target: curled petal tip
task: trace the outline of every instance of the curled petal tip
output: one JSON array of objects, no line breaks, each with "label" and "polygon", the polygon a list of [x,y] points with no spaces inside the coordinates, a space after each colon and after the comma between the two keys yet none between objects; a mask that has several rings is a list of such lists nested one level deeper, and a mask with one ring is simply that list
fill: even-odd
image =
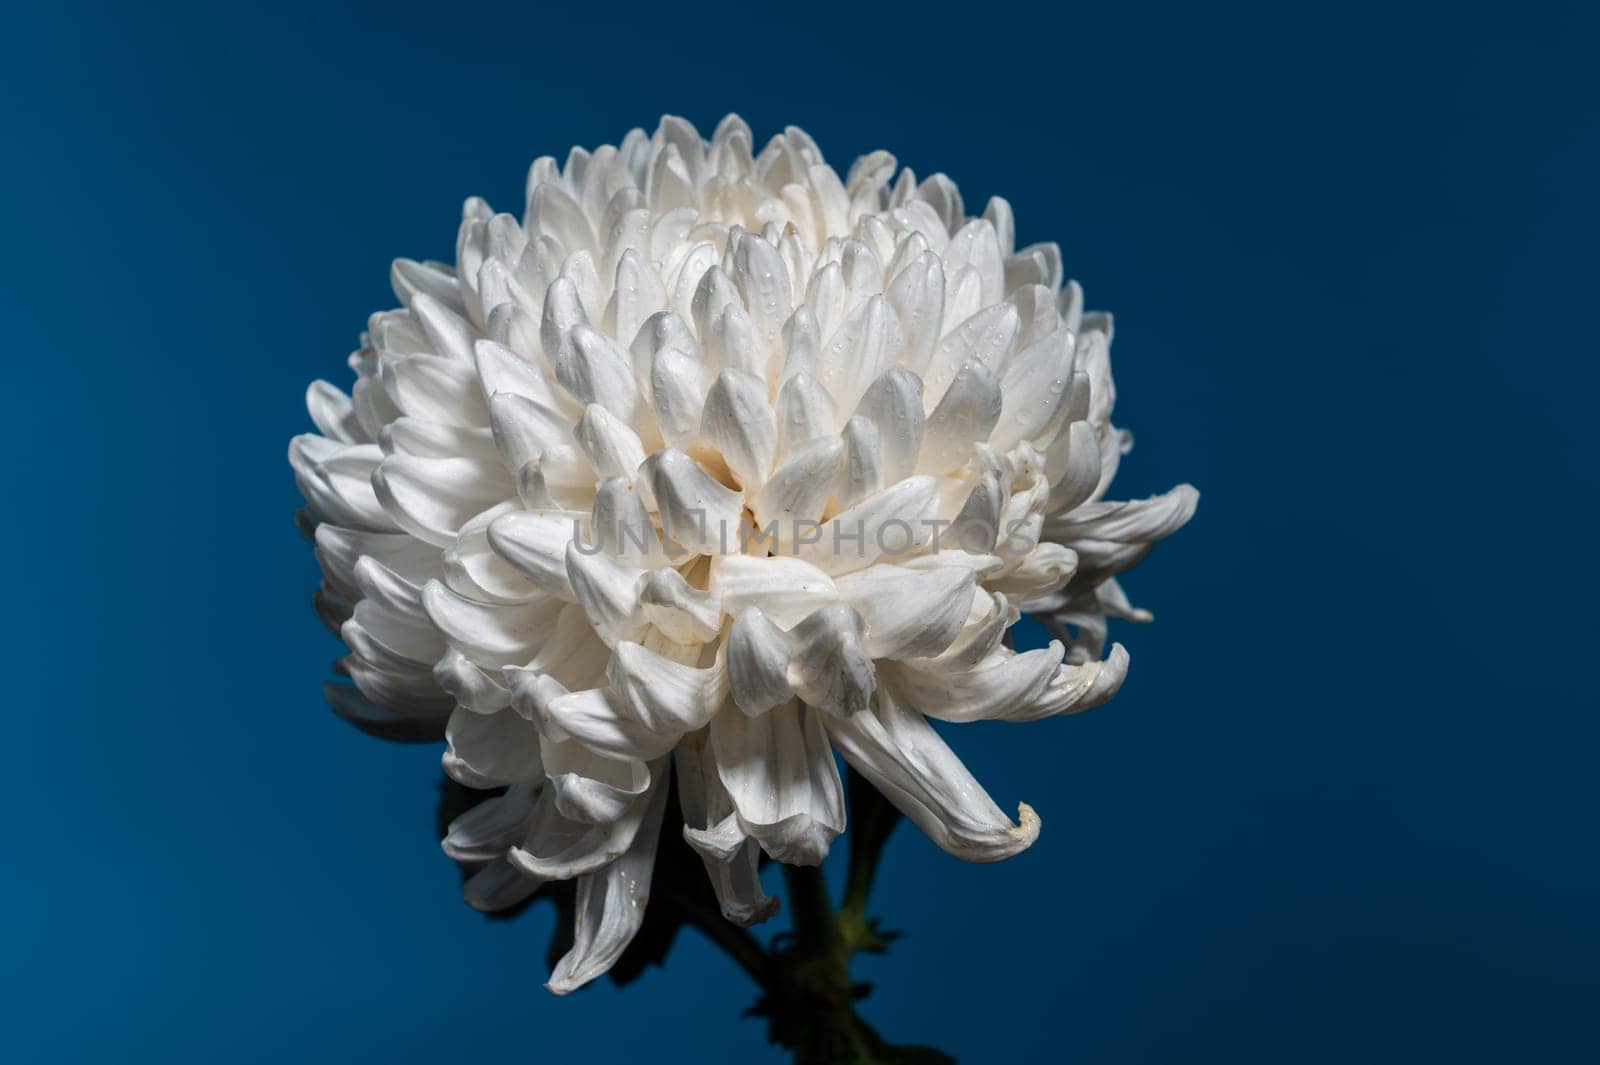
[{"label": "curled petal tip", "polygon": [[1024,802],[1019,802],[1018,811],[1018,825],[1010,830],[1013,837],[1022,842],[1014,854],[1031,846],[1038,838],[1042,823],[1040,818],[1032,807]]}]

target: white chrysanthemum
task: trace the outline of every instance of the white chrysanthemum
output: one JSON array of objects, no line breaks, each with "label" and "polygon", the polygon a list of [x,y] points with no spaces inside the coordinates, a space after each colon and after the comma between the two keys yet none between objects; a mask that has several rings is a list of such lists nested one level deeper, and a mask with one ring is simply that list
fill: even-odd
[{"label": "white chrysanthemum", "polygon": [[[510,788],[452,824],[444,848],[459,860],[484,864],[465,891],[483,909],[516,904],[546,879],[580,878],[577,941],[549,985],[566,992],[607,970],[639,927],[673,758],[684,819],[730,920],[751,924],[774,912],[757,879],[758,848],[781,862],[817,864],[846,823],[835,749],[947,852],[972,861],[1000,860],[1029,846],[1040,822],[1025,804],[1013,824],[925,721],[1032,720],[1096,706],[1117,691],[1128,662],[1120,644],[1101,660],[1107,616],[1142,620],[1112,579],[1193,514],[1192,487],[1133,504],[1100,502],[1128,438],[1111,425],[1110,317],[1083,313],[1080,287],[1064,285],[1055,244],[1014,250],[1011,208],[999,198],[973,219],[943,174],[919,182],[883,151],[860,158],[842,181],[806,134],[791,127],[754,156],[749,127],[730,115],[708,143],[679,118],[610,146],[532,164],[523,221],[467,200],[454,266],[396,260],[391,279],[404,308],[374,315],[355,355],[353,397],[317,381],[307,401],[320,434],[297,437],[290,452],[326,579],[317,605],[352,650],[342,663],[359,691],[334,687],[339,712],[377,734],[426,736],[447,719],[445,770],[467,786]],[[1019,655],[1004,640],[1019,611],[1042,612],[1063,641]]]}]

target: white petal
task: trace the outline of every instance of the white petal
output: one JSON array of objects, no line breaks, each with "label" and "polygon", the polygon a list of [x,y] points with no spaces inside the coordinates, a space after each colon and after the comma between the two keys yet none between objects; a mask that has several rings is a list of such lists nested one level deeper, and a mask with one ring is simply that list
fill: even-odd
[{"label": "white petal", "polygon": [[621,857],[628,849],[638,833],[653,798],[664,789],[667,766],[664,760],[650,766],[651,785],[627,810],[624,816],[609,824],[595,825],[567,818],[558,810],[553,792],[543,793],[535,809],[527,838],[507,856],[523,874],[550,879],[569,879],[592,872]]},{"label": "white petal", "polygon": [[411,307],[419,293],[426,293],[459,314],[465,310],[460,284],[454,273],[435,263],[419,262],[404,258],[397,258],[391,263],[390,280],[395,294],[405,306]]},{"label": "white petal", "polygon": [[555,994],[567,994],[608,971],[621,956],[642,925],[646,901],[649,894],[660,827],[666,803],[667,787],[658,784],[627,851],[602,870],[580,878],[577,891],[574,946],[557,964],[546,987]]},{"label": "white petal", "polygon": [[593,466],[597,477],[601,480],[620,477],[631,483],[645,457],[644,449],[637,434],[605,407],[592,403],[586,407],[574,430],[574,436]]},{"label": "white petal", "polygon": [[443,553],[444,578],[450,587],[467,598],[493,602],[524,602],[540,594],[540,590],[492,548],[488,538],[488,531],[494,520],[517,509],[516,502],[507,502],[475,516],[461,530],[456,539]]},{"label": "white petal", "polygon": [[575,250],[592,248],[596,242],[594,231],[582,209],[563,188],[553,183],[543,183],[533,189],[528,200],[525,228],[529,236],[549,235],[565,248]]},{"label": "white petal", "polygon": [[368,438],[357,417],[351,399],[335,386],[326,381],[316,380],[309,386],[306,400],[308,411],[313,421],[324,436],[342,443],[359,443],[368,442]]},{"label": "white petal", "polygon": [[1018,441],[1035,439],[1051,425],[1064,405],[1073,376],[1074,336],[1066,329],[1059,329],[1017,354],[1002,376],[1003,405],[1001,415],[990,443],[998,450],[1008,449]]},{"label": "white petal", "polygon": [[1047,542],[1039,544],[1024,554],[1001,574],[989,579],[985,585],[993,591],[1003,593],[1016,600],[1025,601],[1042,597],[1058,591],[1067,585],[1077,571],[1078,557],[1075,551],[1060,544]]},{"label": "white petal", "polygon": [[876,429],[884,483],[892,483],[911,475],[915,469],[920,450],[925,419],[920,378],[903,368],[894,368],[879,377],[868,389],[856,411],[856,417],[866,418]]},{"label": "white petal", "polygon": [[641,625],[638,590],[642,570],[619,561],[595,549],[587,549],[576,539],[567,545],[566,558],[567,575],[577,599],[595,632],[610,645],[634,637]]},{"label": "white petal", "polygon": [[676,736],[655,733],[634,718],[609,687],[602,687],[573,692],[551,700],[548,709],[549,717],[562,731],[591,751],[605,758],[621,762],[650,760],[671,751]]},{"label": "white petal", "polygon": [[784,325],[782,335],[785,354],[782,375],[787,379],[799,374],[814,376],[819,372],[819,364],[821,344],[820,326],[809,305],[801,304]]},{"label": "white petal", "polygon": [[876,684],[876,672],[870,657],[862,647],[863,621],[853,608],[842,603],[816,611],[806,618],[789,633],[792,650],[788,673],[789,683],[806,703],[839,715],[857,714],[867,707]]},{"label": "white petal", "polygon": [[548,596],[522,603],[500,604],[479,603],[461,596],[438,581],[430,581],[423,590],[422,598],[429,617],[456,647],[474,661],[497,668],[504,664],[527,661],[550,636],[561,606],[561,602]]},{"label": "white petal", "polygon": [[1013,254],[1015,229],[1014,216],[1010,203],[1003,198],[997,196],[990,198],[986,206],[983,217],[990,222],[996,232],[998,248],[1004,257]]},{"label": "white petal", "polygon": [[487,424],[487,411],[478,378],[471,361],[460,361],[441,356],[420,354],[384,359],[381,364],[382,381],[386,392],[400,411],[423,421],[462,426],[481,426]]},{"label": "white petal", "polygon": [[769,534],[779,539],[771,548],[776,554],[791,549],[797,523],[814,523],[819,519],[833,489],[834,479],[844,457],[845,445],[839,437],[828,436],[806,441],[790,450],[782,463],[756,494],[751,504],[758,527],[765,532],[776,523],[776,529]]},{"label": "white petal", "polygon": [[1071,422],[1051,446],[1048,457],[1055,470],[1051,485],[1048,507],[1053,514],[1070,511],[1090,498],[1100,481],[1102,465],[1099,444],[1093,426],[1085,420]]},{"label": "white petal", "polygon": [[[563,607],[554,626],[553,635],[525,665],[525,669],[552,678],[570,690],[580,690],[600,684],[610,657],[610,649],[590,627],[581,605],[571,602]],[[508,685],[513,683],[508,671],[506,671]]]},{"label": "white petal", "polygon": [[570,457],[576,452],[576,442],[572,434],[570,418],[561,412],[529,398],[511,393],[497,393],[489,401],[490,422],[495,448],[508,470],[517,470],[530,461],[548,458],[552,463],[560,459],[572,464]]},{"label": "white petal", "polygon": [[353,654],[340,658],[339,667],[348,674],[361,694],[383,709],[409,717],[426,718],[440,717],[450,712],[456,701],[436,685],[430,669],[400,670],[380,668],[362,660],[358,655]]},{"label": "white petal", "polygon": [[841,435],[844,451],[835,480],[833,492],[829,500],[828,509],[836,513],[881,490],[886,482],[883,458],[877,430],[872,421],[862,417],[852,417],[846,424]]},{"label": "white petal", "polygon": [[979,862],[999,861],[1025,849],[1037,838],[1041,822],[1028,805],[1019,805],[1020,826],[1011,822],[921,716],[901,705],[887,689],[880,689],[872,711],[847,717],[827,717],[823,723],[831,741],[849,763],[945,851],[965,860]]},{"label": "white petal", "polygon": [[755,718],[740,713],[720,714],[712,720],[711,739],[719,774],[737,810],[741,825],[771,857],[790,864],[819,865],[844,824],[843,795],[837,768],[816,710],[796,702]]},{"label": "white petal", "polygon": [[535,779],[541,775],[538,733],[526,720],[508,708],[491,714],[481,714],[465,709],[458,709],[451,715],[446,734],[448,748],[443,758],[443,766],[452,778],[467,786],[481,788]]},{"label": "white petal", "polygon": [[614,558],[640,567],[663,564],[668,559],[637,490],[626,480],[619,476],[605,481],[597,491],[590,524],[593,545]]},{"label": "white petal", "polygon": [[875,295],[864,303],[831,338],[821,352],[821,381],[832,396],[848,409],[854,406],[870,384],[898,358],[904,343],[904,337],[894,310],[881,295]]},{"label": "white petal", "polygon": [[527,877],[504,859],[497,859],[474,873],[463,885],[463,898],[473,909],[486,913],[497,913],[514,907],[533,895],[543,883],[543,879]]},{"label": "white petal", "polygon": [[341,627],[341,638],[362,658],[375,666],[400,672],[431,668],[433,662],[444,654],[444,645],[438,633],[423,622],[419,623],[383,608],[370,598],[355,604],[354,614]]},{"label": "white petal", "polygon": [[926,661],[929,667],[961,671],[970,670],[1000,647],[1006,631],[1020,616],[1020,611],[1002,595],[992,594],[980,587],[975,587],[972,596],[972,604],[961,631],[948,647],[936,657]]},{"label": "white petal", "polygon": [[833,399],[822,385],[808,373],[797,373],[785,380],[779,391],[776,402],[776,415],[778,435],[778,454],[785,462],[797,445],[818,437],[831,436],[836,430],[836,412]]},{"label": "white petal", "polygon": [[1086,504],[1067,514],[1051,519],[1049,529],[1050,537],[1070,543],[1080,540],[1107,541],[1115,543],[1145,543],[1164,538],[1179,529],[1192,517],[1198,502],[1198,492],[1191,485],[1181,485],[1164,494],[1143,500],[1121,503],[1106,502]]},{"label": "white petal", "polygon": [[918,476],[901,481],[851,507],[822,526],[820,539],[800,549],[800,557],[833,574],[861,568],[885,556],[897,557],[916,553],[932,539],[934,514],[938,501],[938,485],[932,477]]},{"label": "white petal", "polygon": [[541,747],[543,769],[554,791],[555,806],[564,818],[588,824],[608,825],[626,817],[636,801],[645,793],[651,782],[650,770],[643,762],[632,760],[615,760],[601,757],[577,742],[569,740],[555,741],[544,735]]},{"label": "white petal", "polygon": [[702,362],[680,350],[669,347],[656,354],[650,370],[651,401],[664,438],[670,447],[684,447],[697,438],[706,393],[709,387],[710,375]]},{"label": "white petal", "polygon": [[776,248],[758,236],[746,234],[734,246],[732,252],[732,278],[741,295],[764,351],[769,352],[778,350],[782,344],[781,329],[792,312],[787,270]]},{"label": "white petal", "polygon": [[763,893],[759,877],[759,846],[754,840],[742,837],[731,853],[723,854],[721,848],[701,847],[700,842],[707,831],[728,820],[735,820],[732,801],[721,781],[713,758],[708,749],[709,737],[705,731],[685,738],[676,751],[678,797],[684,821],[684,837],[700,854],[717,895],[723,916],[737,925],[746,926],[763,921],[778,911],[780,901]]},{"label": "white petal", "polygon": [[341,445],[310,434],[292,439],[289,456],[295,471],[297,485],[320,519],[348,527],[383,532],[397,529],[395,519],[386,512],[374,490],[372,474],[384,458],[378,445]]},{"label": "white petal", "polygon": [[839,594],[858,612],[863,620],[862,650],[872,658],[926,657],[939,654],[954,640],[969,616],[975,575],[966,567],[948,566],[920,572],[889,565],[878,565],[838,578]]},{"label": "white petal", "polygon": [[886,683],[891,684],[905,701],[927,716],[955,722],[986,720],[1028,721],[1059,714],[1078,712],[1099,705],[1114,695],[1127,671],[1127,654],[1117,646],[1108,660],[1076,666],[1062,666],[1064,647],[1057,641],[1048,647],[1019,654],[1002,648],[969,672],[955,672],[900,663],[885,666]]},{"label": "white petal", "polygon": [[792,644],[787,635],[754,607],[747,607],[736,616],[729,630],[726,655],[727,676],[731,694],[738,707],[747,714],[759,715],[790,700],[795,693],[787,675]]},{"label": "white petal", "polygon": [[519,396],[565,415],[570,414],[573,408],[571,400],[552,384],[545,371],[506,345],[489,340],[479,340],[474,347],[476,366],[483,396],[491,400],[497,393]]},{"label": "white petal", "polygon": [[430,580],[442,575],[440,550],[405,533],[381,533],[349,528],[325,522],[315,529],[316,552],[319,563],[330,578],[338,578],[347,588],[354,589],[354,570],[362,556],[370,556],[418,587]]},{"label": "white petal", "polygon": [[455,698],[459,706],[483,714],[496,712],[511,705],[511,694],[496,674],[500,671],[487,669],[471,660],[459,650],[452,648],[434,665],[433,674],[436,683]]},{"label": "white petal", "polygon": [[625,422],[632,422],[641,397],[627,354],[610,337],[580,323],[570,330],[571,344],[563,348],[555,369],[558,381],[582,404],[600,404]]},{"label": "white petal", "polygon": [[482,461],[494,461],[498,456],[491,430],[478,426],[465,427],[425,421],[409,416],[403,416],[386,425],[380,433],[379,444],[385,454],[401,453],[426,458],[443,458],[469,456]]},{"label": "white petal", "polygon": [[710,668],[696,668],[655,653],[640,644],[624,641],[617,644],[607,673],[615,702],[650,731],[675,738],[703,727],[721,706],[728,693],[727,672],[720,657]]},{"label": "white petal", "polygon": [[658,506],[665,534],[692,553],[723,554],[737,550],[743,506],[743,495],[725,487],[714,480],[685,453],[670,449],[650,455],[642,469]]},{"label": "white petal", "polygon": [[421,586],[372,557],[362,557],[351,572],[362,598],[414,625],[424,628],[430,627],[424,612],[421,595]]},{"label": "white petal", "polygon": [[720,453],[746,492],[753,492],[759,488],[770,471],[776,454],[777,434],[773,411],[767,400],[767,387],[764,380],[738,370],[724,370],[715,380],[706,395],[700,435]]},{"label": "white petal", "polygon": [[756,607],[765,616],[781,628],[793,626],[817,608],[839,601],[833,580],[817,567],[795,558],[729,555],[716,558],[711,567],[710,588],[719,595],[723,612],[734,617],[748,607]]},{"label": "white petal", "polygon": [[999,387],[990,371],[977,362],[968,362],[958,373],[926,422],[918,469],[924,472],[945,473],[955,469],[967,461],[976,445],[986,442],[1000,418],[1003,398]]},{"label": "white petal", "polygon": [[482,801],[451,822],[441,843],[442,849],[453,860],[461,862],[487,862],[501,857],[524,838],[533,808],[531,787],[518,784],[502,794]]},{"label": "white petal", "polygon": [[566,550],[578,532],[578,517],[534,513],[529,511],[513,510],[493,520],[488,529],[488,539],[492,549],[525,576],[538,589],[566,601],[575,602],[576,596],[566,572]]},{"label": "white petal", "polygon": [[972,219],[954,233],[945,254],[947,269],[959,270],[969,266],[977,271],[981,281],[980,298],[985,305],[999,301],[1007,290],[1006,286],[999,239],[992,224],[985,219]]},{"label": "white petal", "polygon": [[455,359],[470,366],[472,358],[473,330],[463,317],[440,300],[427,293],[419,293],[408,306],[412,317],[427,338],[431,350],[440,356]]},{"label": "white petal", "polygon": [[715,591],[695,588],[676,569],[656,568],[643,575],[638,586],[639,603],[644,616],[665,638],[686,645],[713,641],[721,627],[720,597]]},{"label": "white petal", "polygon": [[907,368],[921,376],[926,373],[941,334],[945,296],[945,275],[940,259],[930,252],[913,261],[896,276],[889,286],[886,296],[898,315],[906,336],[902,361]]},{"label": "white petal", "polygon": [[451,543],[457,532],[476,515],[513,496],[516,488],[501,466],[470,458],[427,459],[397,454],[386,457],[372,475],[372,487],[384,509],[399,525],[419,538],[442,547]]},{"label": "white petal", "polygon": [[666,350],[674,350],[685,356],[698,361],[698,345],[694,332],[681,316],[671,310],[664,310],[650,316],[641,326],[629,347],[630,356],[636,375],[642,379],[647,376],[658,357]]}]

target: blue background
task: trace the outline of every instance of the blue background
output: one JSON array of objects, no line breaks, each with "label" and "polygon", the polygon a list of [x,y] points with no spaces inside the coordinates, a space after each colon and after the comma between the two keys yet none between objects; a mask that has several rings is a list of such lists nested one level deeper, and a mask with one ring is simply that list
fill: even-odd
[{"label": "blue background", "polygon": [[1108,709],[1028,728],[967,726],[954,742],[1000,801],[1030,801],[1046,820],[1040,844],[1001,867],[966,867],[904,828],[890,846],[878,907],[907,937],[858,970],[878,985],[865,1010],[890,1038],[930,1042],[971,1063],[1056,1059],[1081,1062],[1594,1061],[1597,907],[1593,554],[1597,134],[1596,19],[1574,6],[1200,5],[723,5],[316,5],[8,6],[3,48],[4,338],[10,701],[0,963],[8,1061],[779,1061],[756,1021],[735,1018],[753,996],[734,966],[693,934],[636,985],[556,1000],[540,989],[550,911],[495,925],[466,909],[432,832],[437,750],[380,745],[335,720],[318,693],[337,646],[310,613],[315,562],[289,521],[297,500],[284,455],[312,377],[337,379],[369,311],[387,306],[390,257],[451,257],[459,201],[474,192],[517,211],[527,162],[681,112],[705,129],[734,108],[764,137],[790,121],[809,129],[836,165],[881,145],[921,173],[948,171],[974,204],[997,192],[1015,205],[1021,241],[1058,239],[1092,306],[1116,310],[1119,421],[1139,434],[1118,494],[1137,497],[1187,479],[1204,491],[1198,518],[1126,582],[1157,624],[1117,630],[1134,656],[1129,683]]}]

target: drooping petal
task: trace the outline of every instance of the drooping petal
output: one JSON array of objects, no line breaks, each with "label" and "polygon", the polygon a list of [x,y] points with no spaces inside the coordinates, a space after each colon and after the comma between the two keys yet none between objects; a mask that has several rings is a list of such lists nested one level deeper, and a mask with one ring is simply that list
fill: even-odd
[{"label": "drooping petal", "polygon": [[536,779],[542,774],[538,733],[527,721],[510,709],[484,715],[461,707],[452,713],[446,732],[448,748],[443,757],[443,768],[452,778],[469,787],[484,788]]},{"label": "drooping petal", "polygon": [[885,664],[885,683],[893,686],[907,704],[928,716],[955,722],[985,720],[1030,721],[1059,714],[1078,712],[1099,705],[1114,694],[1126,674],[1128,655],[1118,644],[1106,661],[1063,666],[1064,646],[1055,640],[1047,647],[1019,654],[1003,647],[966,672],[926,669],[915,663]]},{"label": "drooping petal", "polygon": [[569,879],[595,871],[620,857],[628,850],[639,830],[653,798],[665,788],[667,765],[662,759],[649,765],[650,784],[616,821],[606,824],[593,824],[568,818],[558,808],[553,790],[542,793],[536,805],[526,838],[508,853],[509,860],[526,875],[554,880]]},{"label": "drooping petal", "polygon": [[551,719],[562,731],[598,755],[617,761],[646,761],[657,758],[671,750],[677,735],[655,732],[638,719],[608,686],[564,694],[550,702],[548,709]]},{"label": "drooping petal", "polygon": [[792,864],[817,865],[826,856],[830,843],[844,827],[843,792],[833,755],[816,710],[796,702],[755,718],[742,714],[720,714],[711,721],[711,743],[721,781],[728,791],[746,833],[756,838],[770,857]]},{"label": "drooping petal", "polygon": [[722,848],[703,844],[706,833],[729,821],[736,821],[733,803],[718,773],[715,760],[708,749],[710,735],[704,730],[686,737],[676,750],[678,797],[684,821],[684,838],[700,853],[725,918],[742,927],[758,923],[778,912],[779,900],[763,893],[759,877],[759,844],[752,838],[742,837],[729,854]]},{"label": "drooping petal", "polygon": [[[649,803],[626,851],[602,870],[582,876],[578,883],[574,945],[558,962],[546,987],[556,994],[568,994],[611,969],[641,927],[652,878],[658,839],[668,791],[663,781],[655,786]],[[660,775],[667,775],[664,763]]]},{"label": "drooping petal", "polygon": [[1028,848],[1038,836],[1041,822],[1029,805],[1019,804],[1019,824],[1012,823],[921,716],[905,706],[887,689],[880,689],[871,711],[846,717],[826,717],[823,722],[829,739],[850,764],[945,851],[966,861],[987,862],[1002,860]]},{"label": "drooping petal", "polygon": [[510,848],[525,838],[536,795],[534,788],[528,784],[516,784],[500,795],[484,800],[451,822],[440,845],[447,855],[459,862],[487,862],[503,857]]},{"label": "drooping petal", "polygon": [[670,659],[636,643],[620,642],[614,649],[608,676],[615,701],[652,732],[674,738],[703,727],[720,708],[728,693],[727,671],[721,657],[707,668],[698,668]]},{"label": "drooping petal", "polygon": [[534,894],[544,882],[541,878],[529,878],[504,858],[491,862],[476,872],[463,884],[463,900],[474,909],[484,913],[498,913],[516,906]]}]

